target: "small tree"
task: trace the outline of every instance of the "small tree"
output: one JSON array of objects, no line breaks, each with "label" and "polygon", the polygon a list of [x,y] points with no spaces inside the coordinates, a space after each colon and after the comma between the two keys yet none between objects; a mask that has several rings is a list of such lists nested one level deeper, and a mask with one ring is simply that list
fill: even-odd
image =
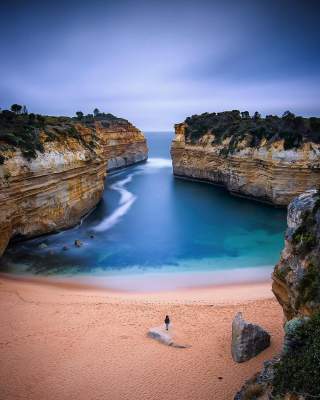
[{"label": "small tree", "polygon": [[11,107],[11,111],[15,113],[16,114],[20,114],[22,109],[22,106],[18,104],[13,104]]},{"label": "small tree", "polygon": [[97,117],[100,113],[99,109],[97,108],[96,107],[93,111],[94,116]]},{"label": "small tree", "polygon": [[28,114],[28,111],[26,105],[23,105],[22,110],[22,114],[26,114],[24,115]]},{"label": "small tree", "polygon": [[244,119],[249,119],[250,117],[250,115],[248,111],[243,111],[245,112],[241,112],[241,118]]},{"label": "small tree", "polygon": [[94,120],[94,118],[93,114],[88,114],[85,116],[85,120],[88,122],[90,122]]},{"label": "small tree", "polygon": [[283,119],[293,119],[295,118],[295,114],[294,114],[289,111],[285,111],[282,116]]},{"label": "small tree", "polygon": [[256,120],[261,119],[261,114],[257,111],[256,111],[253,116],[253,119]]},{"label": "small tree", "polygon": [[76,115],[78,119],[78,120],[82,120],[83,116],[84,116],[83,112],[79,111],[78,112],[77,110]]}]

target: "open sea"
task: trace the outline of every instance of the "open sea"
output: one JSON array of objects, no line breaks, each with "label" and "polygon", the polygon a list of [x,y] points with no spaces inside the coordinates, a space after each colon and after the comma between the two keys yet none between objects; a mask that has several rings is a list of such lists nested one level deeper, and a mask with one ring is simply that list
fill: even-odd
[{"label": "open sea", "polygon": [[[103,198],[93,212],[85,218],[79,226],[66,231],[11,245],[3,257],[0,271],[15,274],[47,276],[63,279],[75,279],[118,290],[139,291],[171,290],[176,288],[263,280],[269,277],[283,247],[286,218],[286,210],[230,195],[225,189],[213,185],[176,179],[173,175],[170,154],[170,145],[174,134],[170,132],[146,133],[149,149],[149,161],[108,175]],[[84,243],[79,249],[73,245],[76,238]]]}]

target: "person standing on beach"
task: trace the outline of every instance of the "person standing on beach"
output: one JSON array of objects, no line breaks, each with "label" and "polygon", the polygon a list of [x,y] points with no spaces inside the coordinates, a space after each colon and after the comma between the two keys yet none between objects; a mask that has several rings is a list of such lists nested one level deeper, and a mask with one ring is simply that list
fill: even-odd
[{"label": "person standing on beach", "polygon": [[170,323],[170,320],[168,315],[167,314],[164,321],[166,326],[166,329],[167,331]]}]

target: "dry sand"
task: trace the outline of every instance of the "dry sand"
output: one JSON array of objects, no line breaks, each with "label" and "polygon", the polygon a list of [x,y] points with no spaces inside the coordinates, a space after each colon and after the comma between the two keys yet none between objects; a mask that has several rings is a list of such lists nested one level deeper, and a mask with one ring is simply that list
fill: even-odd
[{"label": "dry sand", "polygon": [[[263,361],[270,358],[280,350],[282,339],[282,310],[272,295],[269,282],[246,285],[238,285],[187,290],[169,293],[138,294],[120,293],[78,286],[47,284],[42,282],[13,280],[2,276],[0,280],[0,320],[1,324],[0,339],[0,400],[26,399],[39,400],[97,400],[231,400],[244,381],[261,368]],[[249,362],[241,364],[234,363],[230,354],[231,323],[236,311],[242,311],[245,318],[266,328],[272,335],[271,347]],[[169,314],[173,322],[173,328],[183,342],[192,347],[184,349],[168,347],[147,337],[148,328],[162,324],[165,314]]]}]

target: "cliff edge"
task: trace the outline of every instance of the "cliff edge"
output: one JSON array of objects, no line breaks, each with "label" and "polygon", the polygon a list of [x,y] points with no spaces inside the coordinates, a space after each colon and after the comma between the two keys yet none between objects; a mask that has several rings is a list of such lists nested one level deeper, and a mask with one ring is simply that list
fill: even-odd
[{"label": "cliff edge", "polygon": [[235,110],[229,112],[195,115],[186,119],[184,123],[175,125],[176,136],[172,143],[171,150],[174,175],[178,177],[204,181],[224,186],[232,193],[281,206],[287,205],[292,199],[306,190],[320,185],[320,119],[297,117],[287,111],[282,118],[275,116],[269,116],[262,118],[257,113],[251,118],[247,112],[241,113]]},{"label": "cliff edge", "polygon": [[102,196],[107,169],[121,168],[146,159],[148,151],[145,137],[140,131],[127,121],[108,114],[101,114],[94,119],[92,115],[78,120],[74,118],[28,115],[18,115],[5,110],[0,115],[0,256],[12,238],[28,238],[72,227],[97,204]]}]

